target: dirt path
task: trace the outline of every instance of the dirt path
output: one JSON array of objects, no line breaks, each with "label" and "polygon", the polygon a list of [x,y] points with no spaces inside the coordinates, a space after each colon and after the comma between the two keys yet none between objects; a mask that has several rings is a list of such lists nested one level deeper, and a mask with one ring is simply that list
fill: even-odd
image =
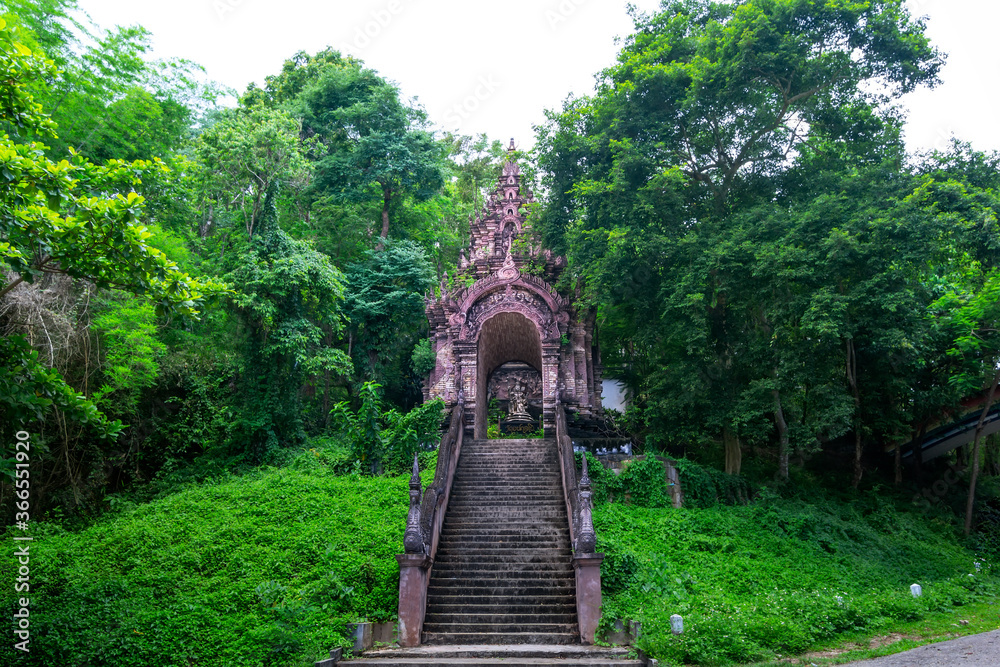
[{"label": "dirt path", "polygon": [[863,661],[848,663],[843,667],[1000,667],[1000,629],[990,632],[967,636],[947,641],[930,644],[897,654]]}]

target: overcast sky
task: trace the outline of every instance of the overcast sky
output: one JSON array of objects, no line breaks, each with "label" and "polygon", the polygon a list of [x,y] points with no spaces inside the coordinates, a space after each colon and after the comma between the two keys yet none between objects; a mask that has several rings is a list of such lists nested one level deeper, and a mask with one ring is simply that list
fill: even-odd
[{"label": "overcast sky", "polygon": [[[139,24],[152,31],[156,57],[186,57],[204,66],[211,78],[242,92],[247,84],[279,71],[283,60],[300,50],[315,52],[329,45],[355,55],[399,85],[405,95],[419,98],[436,127],[468,134],[484,133],[507,142],[513,136],[521,148],[533,144],[533,125],[544,121],[544,110],[558,107],[566,95],[591,93],[595,74],[615,61],[615,38],[629,34],[632,25],[623,0],[509,0],[503,3],[462,0],[189,0],[154,2],[131,0],[80,0],[80,5],[102,27]],[[1000,22],[1000,3],[987,0],[908,0],[915,14],[929,16],[928,33],[933,43],[949,55],[939,88],[917,92],[906,100],[910,118],[906,139],[911,150],[945,147],[952,133],[981,150],[1000,150],[1000,125],[996,108],[1000,54],[995,33]],[[640,10],[652,10],[660,4],[655,0],[633,0]]]}]

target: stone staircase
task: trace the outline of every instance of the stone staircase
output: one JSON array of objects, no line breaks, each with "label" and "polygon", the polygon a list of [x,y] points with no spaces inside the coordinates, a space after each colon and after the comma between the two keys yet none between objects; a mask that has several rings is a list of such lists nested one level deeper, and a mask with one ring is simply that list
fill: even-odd
[{"label": "stone staircase", "polygon": [[349,661],[344,665],[401,667],[417,665],[519,667],[557,666],[566,667],[639,667],[645,663],[628,657],[625,647],[580,646],[576,606],[576,591],[567,515],[555,440],[527,439],[523,440],[468,440],[463,444],[429,582],[422,646],[411,648],[391,648],[365,653],[362,658]]},{"label": "stone staircase", "polygon": [[472,440],[463,444],[429,585],[423,642],[427,644],[563,644],[579,642],[576,611],[575,590],[567,515],[554,440],[529,439],[521,440]]}]

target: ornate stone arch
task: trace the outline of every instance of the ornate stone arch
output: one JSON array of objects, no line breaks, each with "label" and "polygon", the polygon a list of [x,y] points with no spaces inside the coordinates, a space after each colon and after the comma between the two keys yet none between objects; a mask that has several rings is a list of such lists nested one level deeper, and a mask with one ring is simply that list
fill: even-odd
[{"label": "ornate stone arch", "polygon": [[[521,254],[511,242],[522,234],[525,217],[521,211],[534,197],[522,188],[519,166],[512,159],[505,164],[496,188],[481,211],[470,217],[471,243],[467,253],[463,252],[456,281],[470,286],[450,288],[443,282],[440,297],[427,300],[432,346],[438,361],[425,382],[425,398],[442,397],[451,406],[464,395],[468,427],[479,437],[485,437],[486,387],[490,375],[500,363],[517,360],[530,364],[542,373],[543,417],[546,429],[552,428],[557,394],[563,403],[585,416],[600,413],[601,376],[597,351],[593,341],[593,319],[580,319],[568,300],[552,286],[566,265],[565,260],[546,251]],[[525,266],[543,264],[542,276],[521,273]]]}]

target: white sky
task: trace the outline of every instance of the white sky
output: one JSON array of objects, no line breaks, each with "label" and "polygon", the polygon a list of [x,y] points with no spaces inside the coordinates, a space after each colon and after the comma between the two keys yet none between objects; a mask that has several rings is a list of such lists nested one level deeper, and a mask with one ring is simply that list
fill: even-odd
[{"label": "white sky", "polygon": [[[586,94],[593,90],[594,74],[615,62],[615,37],[629,34],[632,25],[623,0],[508,0],[502,3],[471,0],[367,0],[318,2],[314,0],[174,0],[165,3],[136,0],[80,0],[80,6],[102,27],[139,24],[152,31],[156,57],[186,57],[206,67],[209,77],[242,92],[248,83],[278,72],[284,60],[301,49],[311,53],[330,45],[357,56],[399,86],[405,95],[419,98],[437,127],[467,134],[483,133],[505,142],[514,137],[520,147],[534,143],[532,125],[543,122],[545,109],[556,109],[569,93]],[[952,134],[981,150],[1000,150],[1000,124],[995,111],[1000,60],[996,31],[1000,21],[1000,3],[989,0],[907,0],[915,14],[929,16],[928,33],[934,44],[950,55],[939,88],[915,93],[905,101],[910,112],[907,139],[910,149],[944,148]],[[632,0],[642,11],[657,8],[657,0]]]}]

